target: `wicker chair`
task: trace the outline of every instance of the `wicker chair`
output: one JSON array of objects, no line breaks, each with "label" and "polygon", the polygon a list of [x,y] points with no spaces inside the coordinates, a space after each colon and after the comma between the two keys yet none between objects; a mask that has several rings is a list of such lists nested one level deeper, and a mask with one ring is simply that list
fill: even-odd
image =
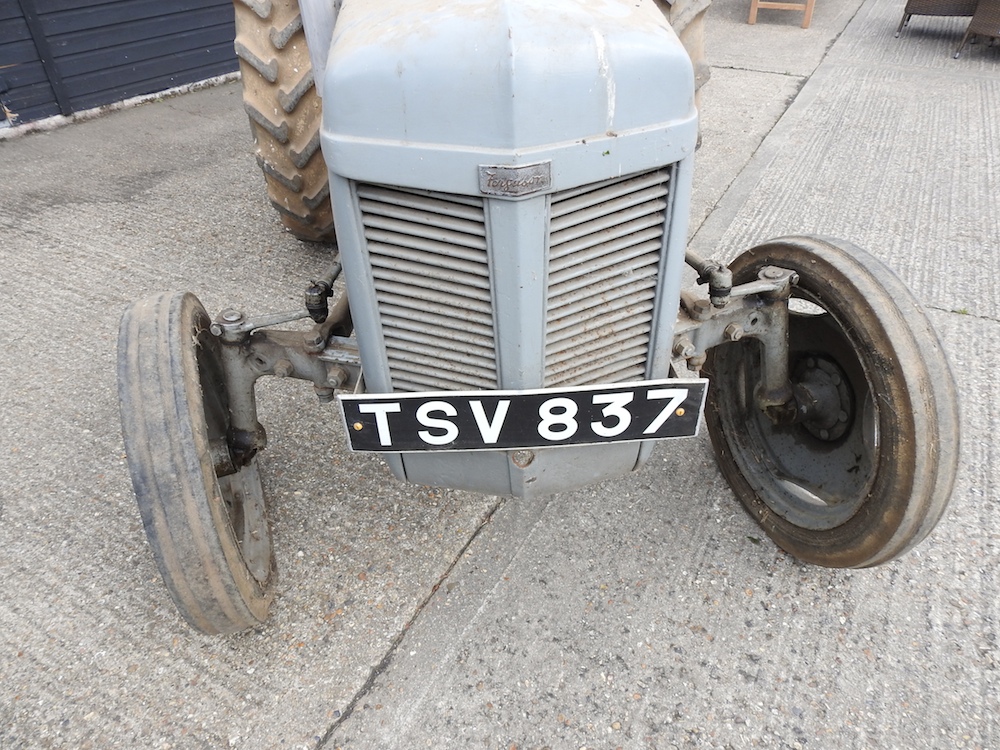
[{"label": "wicker chair", "polygon": [[967,30],[959,47],[954,54],[954,58],[958,58],[969,39],[979,35],[991,38],[991,45],[996,38],[1000,37],[1000,0],[979,0]]},{"label": "wicker chair", "polygon": [[904,9],[904,15],[894,35],[898,38],[902,30],[908,23],[912,15],[947,16],[973,16],[977,6],[976,0],[908,0]]}]

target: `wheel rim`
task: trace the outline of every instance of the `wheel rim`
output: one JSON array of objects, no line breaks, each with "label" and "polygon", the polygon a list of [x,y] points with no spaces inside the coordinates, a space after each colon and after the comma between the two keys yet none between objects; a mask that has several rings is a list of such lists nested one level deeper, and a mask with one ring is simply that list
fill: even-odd
[{"label": "wheel rim", "polygon": [[795,526],[814,531],[830,530],[846,523],[864,506],[875,479],[880,457],[880,437],[878,412],[867,371],[871,366],[856,355],[842,325],[806,290],[796,290],[795,298],[806,303],[797,309],[792,301],[789,317],[789,369],[794,389],[819,395],[820,404],[810,412],[827,418],[809,418],[791,425],[776,425],[757,406],[753,395],[761,380],[760,345],[752,341],[731,345],[718,352],[717,367],[726,392],[719,395],[735,461],[754,475],[760,498],[771,512]]},{"label": "wheel rim", "polygon": [[218,492],[225,507],[228,529],[234,536],[246,567],[255,580],[263,586],[271,575],[272,553],[269,525],[256,456],[243,466],[234,466],[229,443],[230,426],[228,396],[223,369],[216,339],[206,328],[195,334],[198,374],[204,425],[214,464]]}]

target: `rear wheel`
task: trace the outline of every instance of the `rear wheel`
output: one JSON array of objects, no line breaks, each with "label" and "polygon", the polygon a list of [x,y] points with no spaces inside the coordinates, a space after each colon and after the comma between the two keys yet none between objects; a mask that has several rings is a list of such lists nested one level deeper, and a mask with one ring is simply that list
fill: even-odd
[{"label": "rear wheel", "polygon": [[955,385],[939,341],[918,302],[892,271],[863,250],[844,242],[810,237],[789,237],[768,242],[741,255],[730,266],[737,284],[754,280],[763,266],[776,266],[796,272],[800,278],[789,304],[789,373],[803,417],[793,425],[775,425],[756,405],[754,395],[761,378],[761,345],[748,339],[710,349],[705,371],[712,382],[705,415],[720,468],[750,514],[779,546],[804,561],[832,567],[862,567],[884,563],[901,555],[927,536],[944,513],[956,474],[959,428]]},{"label": "rear wheel", "polygon": [[334,241],[334,230],[327,171],[320,148],[321,100],[317,94],[297,0],[234,0],[236,31],[235,49],[240,61],[245,110],[249,116],[259,164],[264,174],[270,199],[287,230],[300,239],[312,241]]},{"label": "rear wheel", "polygon": [[701,86],[707,82],[712,72],[705,56],[704,30],[704,18],[712,0],[656,0],[657,4],[684,46],[692,62],[695,76],[696,96],[699,96]]},{"label": "rear wheel", "polygon": [[119,335],[118,372],[124,442],[140,513],[158,568],[178,610],[193,627],[207,634],[237,632],[266,620],[275,578],[270,529],[256,458],[235,462],[229,441],[230,429],[228,398],[218,340],[209,330],[211,321],[199,301],[191,294],[172,293],[159,295],[134,303],[124,314]]}]

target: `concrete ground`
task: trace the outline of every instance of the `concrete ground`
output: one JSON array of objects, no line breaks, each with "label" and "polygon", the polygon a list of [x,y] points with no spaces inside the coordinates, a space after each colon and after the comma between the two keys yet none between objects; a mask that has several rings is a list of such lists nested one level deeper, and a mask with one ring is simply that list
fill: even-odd
[{"label": "concrete ground", "polygon": [[115,372],[117,321],[127,302],[166,288],[192,290],[213,313],[228,304],[263,312],[297,307],[305,282],[326,264],[328,248],[299,244],[280,233],[250,151],[238,86],[230,85],[166,100],[58,130],[0,141],[0,319],[5,352],[0,361],[0,525],[0,748],[672,748],[997,748],[1000,520],[997,516],[1000,318],[995,287],[1000,241],[1000,47],[974,46],[953,61],[963,20],[915,18],[900,40],[892,38],[903,4],[878,0],[819,1],[811,28],[803,31],[798,13],[762,10],[756,27],[745,25],[746,0],[716,0],[707,21],[713,76],[704,93],[692,246],[725,258],[769,236],[806,231],[842,236],[866,247],[896,270],[930,310],[958,379],[964,421],[959,479],[946,517],[928,541],[900,561],[869,571],[832,571],[802,565],[775,549],[741,510],[714,464],[707,437],[661,447],[648,467],[634,477],[532,503],[398,484],[377,459],[346,454],[335,415],[299,383],[268,383],[258,399],[271,442],[262,460],[273,509],[281,579],[271,620],[254,631],[231,637],[197,636],[177,616],[155,569],[135,507],[119,432]]}]

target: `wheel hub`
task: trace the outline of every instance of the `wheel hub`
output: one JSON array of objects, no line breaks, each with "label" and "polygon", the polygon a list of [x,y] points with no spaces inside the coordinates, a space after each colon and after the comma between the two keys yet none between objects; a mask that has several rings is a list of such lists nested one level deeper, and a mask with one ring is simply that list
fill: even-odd
[{"label": "wheel hub", "polygon": [[823,441],[830,442],[838,440],[849,430],[854,418],[854,399],[845,373],[835,361],[822,356],[811,355],[800,360],[793,373],[793,386],[800,424],[814,437]]}]

